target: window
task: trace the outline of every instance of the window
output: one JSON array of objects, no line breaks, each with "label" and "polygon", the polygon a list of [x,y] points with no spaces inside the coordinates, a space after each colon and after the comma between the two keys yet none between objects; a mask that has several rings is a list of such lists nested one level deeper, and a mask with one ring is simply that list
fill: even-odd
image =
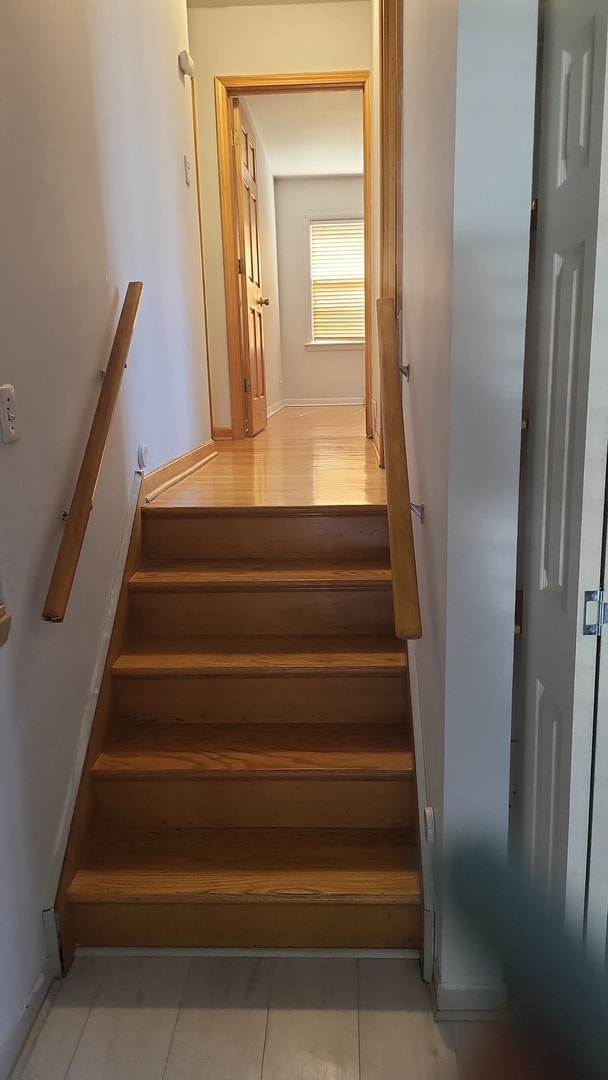
[{"label": "window", "polygon": [[365,272],[364,227],[363,219],[344,220],[314,220],[310,222],[312,344],[329,343],[363,343],[365,339]]}]

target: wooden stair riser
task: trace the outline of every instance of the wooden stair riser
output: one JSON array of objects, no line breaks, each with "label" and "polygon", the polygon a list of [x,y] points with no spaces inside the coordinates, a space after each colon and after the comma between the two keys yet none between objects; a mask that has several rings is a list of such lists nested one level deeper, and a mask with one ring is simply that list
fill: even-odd
[{"label": "wooden stair riser", "polygon": [[298,677],[270,676],[265,678],[215,677],[114,679],[116,706],[120,717],[126,721],[196,723],[346,723],[404,723],[406,682],[403,676],[367,676],[363,673],[353,676],[321,676]]},{"label": "wooden stair riser", "polygon": [[145,559],[156,562],[166,559],[282,559],[363,558],[388,561],[388,529],[386,512],[333,514],[295,513],[290,516],[257,512],[225,515],[207,514],[166,516],[151,511],[143,515],[143,542]]},{"label": "wooden stair riser", "polygon": [[98,780],[95,785],[97,820],[102,826],[120,826],[127,821],[132,828],[174,827],[178,828],[240,827],[245,828],[415,828],[415,796],[413,780],[255,779],[214,780],[210,779],[139,779]]},{"label": "wooden stair riser", "polygon": [[379,590],[312,590],[209,593],[183,593],[179,592],[135,593],[130,597],[130,612],[131,640],[137,643],[179,637],[210,635],[298,635],[366,635],[388,636],[394,629],[391,588]]},{"label": "wooden stair riser", "polygon": [[419,905],[345,904],[247,904],[109,903],[68,903],[74,944],[87,947],[159,947],[190,948],[222,947],[245,948],[254,946],[265,948],[418,948],[421,940],[421,911]]}]

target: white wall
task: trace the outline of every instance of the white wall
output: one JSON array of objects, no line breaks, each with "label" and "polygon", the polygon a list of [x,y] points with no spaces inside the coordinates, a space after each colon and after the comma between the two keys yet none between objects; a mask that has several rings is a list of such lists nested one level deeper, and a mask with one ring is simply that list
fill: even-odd
[{"label": "white wall", "polygon": [[448,500],[448,456],[450,393],[453,211],[457,10],[452,0],[404,0],[404,288],[403,339],[412,379],[404,390],[406,436],[412,501],[425,504],[424,527],[413,517],[424,637],[412,647],[417,662],[426,765],[427,797],[437,816],[440,849],[443,821],[447,524]]},{"label": "white wall", "polygon": [[[2,222],[0,309],[1,340],[0,381],[14,382],[22,425],[21,442],[0,448],[0,563],[4,599],[14,618],[10,641],[0,652],[0,971],[0,1076],[4,1074],[19,1032],[18,1019],[46,962],[41,915],[52,857],[71,776],[140,443],[148,443],[152,468],[208,439],[209,433],[195,192],[185,186],[183,154],[193,155],[190,91],[178,73],[177,54],[188,45],[185,2],[174,0],[65,0],[59,5],[41,5],[35,0],[8,0],[2,6],[0,42],[0,99]],[[105,363],[118,306],[129,278],[145,281],[143,304],[73,595],[64,625],[43,624],[40,614],[61,532],[60,514],[69,502],[100,385],[99,370]]]},{"label": "white wall", "polygon": [[[413,377],[404,392],[413,499],[426,505],[425,526],[415,526],[425,636],[416,648],[425,741],[429,801],[437,812],[439,831],[438,854],[448,850],[464,835],[486,835],[504,850],[507,841],[519,459],[533,141],[537,5],[535,0],[459,0],[405,0],[405,300],[406,344]],[[473,1001],[470,991],[480,991],[479,1001],[489,1005],[500,1000],[500,974],[468,944],[452,909],[442,903],[437,926],[439,1001],[444,1008]]]},{"label": "white wall", "polygon": [[305,348],[311,336],[310,321],[309,239],[307,217],[332,215],[363,216],[363,177],[342,177],[312,178],[281,178],[275,181],[276,201],[284,399],[293,404],[299,402],[364,401],[364,346],[349,349],[335,348]]},{"label": "white wall", "polygon": [[369,0],[347,0],[347,2],[192,9],[188,13],[192,56],[196,62],[201,155],[203,217],[205,236],[205,257],[209,320],[209,343],[213,389],[214,421],[219,427],[231,424],[222,261],[222,252],[213,78],[222,75],[264,74],[314,71],[369,70],[371,63]]}]

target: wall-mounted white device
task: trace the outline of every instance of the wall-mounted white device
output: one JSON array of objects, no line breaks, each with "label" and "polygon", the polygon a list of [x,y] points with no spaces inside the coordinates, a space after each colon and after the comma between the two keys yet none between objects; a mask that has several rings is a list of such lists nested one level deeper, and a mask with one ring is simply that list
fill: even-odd
[{"label": "wall-mounted white device", "polygon": [[16,442],[19,438],[19,431],[14,386],[10,384],[4,384],[0,386],[0,427],[2,435],[2,442],[7,443]]},{"label": "wall-mounted white device", "polygon": [[187,50],[183,50],[178,56],[180,70],[181,70],[183,74],[193,78],[195,74],[195,65],[193,60]]}]

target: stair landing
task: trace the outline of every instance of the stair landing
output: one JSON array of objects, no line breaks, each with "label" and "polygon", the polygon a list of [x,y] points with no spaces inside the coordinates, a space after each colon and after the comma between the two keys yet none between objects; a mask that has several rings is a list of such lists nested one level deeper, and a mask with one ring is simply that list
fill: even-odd
[{"label": "stair landing", "polygon": [[384,472],[378,468],[378,461],[371,440],[365,438],[365,410],[360,406],[286,407],[269,420],[267,429],[254,438],[242,442],[216,441],[218,457],[208,466],[177,484],[154,501],[154,508],[199,506],[216,507],[252,506],[299,507],[359,505],[386,505],[386,489]]}]

